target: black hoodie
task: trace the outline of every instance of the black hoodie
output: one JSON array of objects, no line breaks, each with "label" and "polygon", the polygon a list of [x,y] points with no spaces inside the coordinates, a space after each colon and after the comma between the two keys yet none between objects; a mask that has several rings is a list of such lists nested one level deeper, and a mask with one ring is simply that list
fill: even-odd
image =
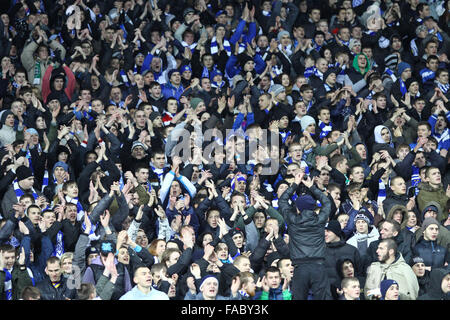
[{"label": "black hoodie", "polygon": [[437,268],[439,269],[433,269],[430,274],[430,285],[427,293],[424,295],[418,297],[418,300],[450,300],[450,293],[444,293],[441,287],[443,278],[449,274],[450,274],[450,270],[448,267],[445,269]]}]

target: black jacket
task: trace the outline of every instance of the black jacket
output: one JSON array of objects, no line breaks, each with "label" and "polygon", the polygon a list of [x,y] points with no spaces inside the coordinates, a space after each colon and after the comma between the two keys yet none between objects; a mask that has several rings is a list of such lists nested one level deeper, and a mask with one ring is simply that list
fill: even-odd
[{"label": "black jacket", "polygon": [[420,256],[424,261],[425,266],[431,266],[433,270],[435,268],[440,268],[444,266],[445,262],[448,262],[449,259],[448,254],[448,250],[442,246],[438,245],[436,241],[427,241],[422,237],[416,244],[413,251],[415,256]]},{"label": "black jacket", "polygon": [[394,205],[399,205],[406,206],[409,200],[407,194],[401,195],[397,195],[388,189],[387,192],[387,196],[383,202],[383,209],[386,214],[387,215],[390,211]]},{"label": "black jacket", "polygon": [[316,186],[312,186],[310,190],[316,199],[320,201],[322,205],[319,215],[310,210],[305,210],[298,215],[295,205],[289,204],[289,200],[294,192],[299,187],[294,182],[282,195],[279,200],[279,209],[288,227],[288,233],[290,238],[289,245],[291,260],[295,263],[318,261],[324,262],[326,253],[325,238],[325,226],[330,214],[331,203],[327,196],[320,191]]},{"label": "black jacket", "polygon": [[340,283],[341,279],[337,271],[336,266],[337,262],[341,259],[348,258],[352,260],[354,265],[355,271],[355,276],[358,276],[357,272],[359,272],[362,270],[360,257],[359,252],[354,246],[347,244],[345,241],[341,240],[337,242],[327,243],[325,253],[326,253],[325,260],[325,265],[330,283],[331,285],[335,285],[336,287],[340,287]]},{"label": "black jacket", "polygon": [[448,293],[446,294],[442,291],[441,286],[442,281],[444,277],[450,273],[450,269],[449,268],[443,269],[437,268],[439,269],[433,269],[430,274],[430,286],[428,292],[424,295],[418,297],[418,300],[450,300],[450,296]]},{"label": "black jacket", "polygon": [[77,299],[77,292],[72,283],[72,289],[69,288],[71,283],[65,277],[61,276],[61,283],[59,287],[55,288],[48,277],[45,277],[41,282],[37,283],[36,287],[40,290],[42,300],[66,300],[66,298],[73,300],[73,299]]}]

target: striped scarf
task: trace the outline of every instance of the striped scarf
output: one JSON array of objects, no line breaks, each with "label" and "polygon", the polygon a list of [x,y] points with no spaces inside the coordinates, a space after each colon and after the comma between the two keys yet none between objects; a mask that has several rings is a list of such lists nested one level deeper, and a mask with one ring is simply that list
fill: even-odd
[{"label": "striped scarf", "polygon": [[321,129],[320,138],[323,139],[328,135],[328,133],[332,131],[332,124],[330,121],[329,124],[326,124],[320,120],[319,121],[319,126]]},{"label": "striped scarf", "polygon": [[[417,166],[413,165],[412,168],[411,185],[414,186],[418,186],[418,185],[421,181],[420,174],[420,170]],[[416,189],[417,193],[419,191],[417,187]]]},{"label": "striped scarf", "polygon": [[439,81],[435,81],[436,84],[439,89],[445,94],[447,93],[450,87],[450,84],[449,83],[445,84],[441,84]]},{"label": "striped scarf", "polygon": [[[379,188],[377,201],[378,203],[382,203],[386,198],[386,186],[382,179],[379,179]],[[390,179],[388,179],[388,187],[390,184]]]},{"label": "striped scarf", "polygon": [[57,234],[56,238],[56,242],[52,256],[54,256],[60,258],[64,253],[65,252],[64,247],[63,232],[61,231],[60,230]]},{"label": "striped scarf", "polygon": [[304,76],[307,78],[311,77],[315,72],[315,68],[314,66],[312,67],[306,68],[304,72]]},{"label": "striped scarf", "polygon": [[130,86],[127,74],[126,73],[122,68],[120,71],[120,77],[121,77],[123,82],[126,86]]},{"label": "striped scarf", "polygon": [[12,273],[11,275],[12,269],[11,270],[11,271],[5,268],[3,270],[5,273],[4,288],[6,299],[7,300],[12,300]]},{"label": "striped scarf", "polygon": [[48,170],[46,170],[45,169],[44,174],[42,185],[41,192],[44,192],[44,189],[48,186],[49,178]]},{"label": "striped scarf", "polygon": [[[17,199],[18,203],[20,201],[20,197],[24,195],[25,194],[21,188],[20,187],[18,183],[17,179],[13,181],[13,186]],[[38,198],[38,194],[36,192],[33,187],[30,189],[35,200]]]},{"label": "striped scarf", "polygon": [[184,41],[182,41],[181,45],[182,43],[183,47],[188,47],[191,51],[193,53],[197,44],[196,42],[190,45],[189,45]]},{"label": "striped scarf", "polygon": [[164,169],[160,169],[156,168],[152,165],[150,165],[151,168],[154,173],[157,174],[158,178],[160,182],[160,185],[162,185],[164,177]]},{"label": "striped scarf", "polygon": [[[218,46],[217,41],[215,36],[214,36],[211,41],[211,46],[210,51],[212,55],[213,55],[218,53]],[[231,47],[229,42],[227,39],[223,39],[223,46],[228,56],[231,56]]]}]

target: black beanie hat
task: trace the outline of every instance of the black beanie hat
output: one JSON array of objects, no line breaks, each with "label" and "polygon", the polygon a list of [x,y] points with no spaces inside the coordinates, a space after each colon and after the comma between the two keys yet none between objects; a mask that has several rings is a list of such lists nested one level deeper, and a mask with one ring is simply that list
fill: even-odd
[{"label": "black beanie hat", "polygon": [[238,60],[241,67],[244,68],[245,64],[249,61],[253,61],[253,58],[244,53],[239,55],[238,56]]},{"label": "black beanie hat", "polygon": [[19,181],[24,180],[28,178],[33,176],[33,174],[30,168],[27,167],[23,165],[19,167],[18,167],[16,171],[17,179]]},{"label": "black beanie hat", "polygon": [[2,113],[0,121],[2,126],[4,123],[5,125],[5,123],[7,116],[11,114],[14,115],[11,110],[6,110]]},{"label": "black beanie hat", "polygon": [[332,232],[339,237],[342,237],[342,231],[340,223],[336,220],[332,220],[330,221],[329,221],[325,228],[325,229],[330,231]]}]

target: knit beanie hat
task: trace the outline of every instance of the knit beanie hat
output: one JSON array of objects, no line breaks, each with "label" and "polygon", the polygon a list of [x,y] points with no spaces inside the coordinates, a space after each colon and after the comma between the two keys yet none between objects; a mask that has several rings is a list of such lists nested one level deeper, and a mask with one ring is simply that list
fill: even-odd
[{"label": "knit beanie hat", "polygon": [[28,178],[33,176],[33,174],[30,168],[26,166],[22,165],[16,169],[17,180],[19,181],[24,180]]},{"label": "knit beanie hat", "polygon": [[398,64],[398,68],[397,75],[399,78],[403,72],[407,69],[412,69],[410,65],[409,64],[405,62],[402,62]]},{"label": "knit beanie hat", "polygon": [[416,79],[412,77],[410,78],[409,78],[405,81],[405,85],[408,90],[409,88],[412,84],[416,82],[420,85],[420,84],[419,80]]},{"label": "knit beanie hat", "polygon": [[348,46],[350,50],[356,45],[359,44],[361,47],[361,41],[357,39],[352,38],[349,42],[349,46]]},{"label": "knit beanie hat", "polygon": [[309,125],[313,123],[316,124],[316,122],[313,117],[306,115],[302,117],[300,121],[302,131],[304,131]]},{"label": "knit beanie hat", "polygon": [[62,167],[67,173],[69,168],[67,164],[61,161],[58,162],[56,162],[53,167],[53,171],[58,167]]},{"label": "knit beanie hat", "polygon": [[195,110],[200,103],[204,101],[201,98],[195,97],[190,100],[190,104],[191,108]]},{"label": "knit beanie hat", "polygon": [[385,279],[387,280],[383,280],[380,284],[380,290],[382,297],[381,299],[384,300],[385,298],[386,293],[389,288],[393,285],[397,285],[398,287],[398,283],[394,280],[390,279]]},{"label": "knit beanie hat", "polygon": [[158,116],[162,116],[160,112],[154,111],[149,115],[149,119],[152,121],[155,120]]},{"label": "knit beanie hat", "polygon": [[181,72],[177,69],[172,69],[168,71],[168,79],[170,80],[172,75],[174,75],[172,74],[176,72],[180,73]]},{"label": "knit beanie hat", "polygon": [[357,220],[364,220],[366,222],[369,227],[370,225],[370,220],[364,213],[360,211],[355,217],[354,219],[354,223],[356,223]]},{"label": "knit beanie hat", "polygon": [[132,146],[131,151],[133,151],[133,149],[139,146],[143,148],[145,151],[145,147],[143,143],[137,140],[133,142]]},{"label": "knit beanie hat", "polygon": [[330,220],[325,227],[325,229],[330,231],[334,233],[336,236],[341,237],[342,235],[342,231],[340,223],[336,220]]},{"label": "knit beanie hat", "polygon": [[424,263],[424,259],[422,257],[418,256],[414,257],[412,260],[411,258],[410,265],[411,267],[418,263]]},{"label": "knit beanie hat", "polygon": [[301,195],[303,196],[299,196],[295,201],[295,203],[300,212],[304,211],[305,210],[313,210],[315,209],[317,205],[316,201],[312,196],[308,195]]},{"label": "knit beanie hat", "polygon": [[323,74],[323,78],[325,82],[326,80],[330,74],[334,73],[336,76],[340,73],[340,69],[336,68],[328,68],[326,72]]},{"label": "knit beanie hat", "polygon": [[229,233],[231,237],[235,236],[237,234],[242,234],[240,235],[244,236],[244,234],[240,228],[236,227],[234,228],[229,230]]},{"label": "knit beanie hat", "polygon": [[276,96],[280,93],[285,91],[284,85],[283,87],[281,84],[275,84],[273,85],[272,85],[269,91],[269,93],[274,92],[275,97]]},{"label": "knit beanie hat", "polygon": [[205,281],[210,278],[216,279],[214,280],[217,281],[218,284],[219,281],[216,276],[212,275],[213,274],[209,274],[207,275],[202,278],[200,287],[199,288],[201,292],[203,286],[204,286]]},{"label": "knit beanie hat", "polygon": [[244,68],[245,64],[249,61],[253,61],[253,58],[248,55],[244,53],[243,53],[239,55],[238,56],[238,60],[241,67]]},{"label": "knit beanie hat", "polygon": [[214,77],[218,75],[222,76],[223,78],[223,73],[219,70],[218,69],[214,69],[210,74],[210,80],[213,81]]},{"label": "knit beanie hat", "polygon": [[283,36],[286,35],[290,36],[289,32],[285,30],[282,30],[278,32],[277,37],[277,41],[280,41]]},{"label": "knit beanie hat", "polygon": [[385,57],[384,62],[386,67],[394,71],[398,64],[398,55],[394,53]]},{"label": "knit beanie hat", "polygon": [[438,226],[440,225],[438,221],[435,218],[429,217],[425,219],[422,224],[423,230],[425,230],[432,224],[436,224]]},{"label": "knit beanie hat", "polygon": [[422,212],[422,219],[427,211],[432,211],[436,212],[437,215],[439,212],[439,210],[437,206],[435,205],[429,204],[431,205],[427,205]]},{"label": "knit beanie hat", "polygon": [[39,135],[36,129],[33,128],[29,128],[25,131],[31,135]]},{"label": "knit beanie hat", "polygon": [[12,115],[14,115],[12,111],[10,110],[6,110],[2,112],[1,119],[0,118],[1,125],[5,124],[5,122],[7,118],[7,116],[11,114]]}]

